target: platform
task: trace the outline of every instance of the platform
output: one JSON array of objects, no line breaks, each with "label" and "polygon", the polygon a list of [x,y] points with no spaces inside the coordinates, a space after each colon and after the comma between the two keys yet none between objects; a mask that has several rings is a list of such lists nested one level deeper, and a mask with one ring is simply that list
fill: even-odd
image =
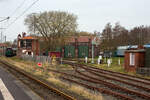
[{"label": "platform", "polygon": [[18,80],[11,74],[1,67],[1,64],[0,66],[0,100],[42,100],[42,99],[26,86],[20,81]]}]

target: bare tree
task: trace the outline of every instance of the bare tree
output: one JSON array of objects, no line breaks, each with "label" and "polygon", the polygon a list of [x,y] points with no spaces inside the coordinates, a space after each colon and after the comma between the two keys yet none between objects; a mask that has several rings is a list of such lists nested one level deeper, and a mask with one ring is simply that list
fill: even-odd
[{"label": "bare tree", "polygon": [[101,50],[115,50],[118,46],[133,45],[142,45],[150,43],[150,27],[146,26],[142,26],[144,25],[136,27],[135,27],[129,31],[130,30],[128,30],[123,27],[117,22],[113,28],[112,27],[110,23],[108,23],[105,27],[105,29],[103,29],[102,36],[102,41],[100,46]]},{"label": "bare tree", "polygon": [[101,50],[111,51],[115,50],[118,46],[127,45],[128,45],[128,35],[129,37],[128,33],[128,30],[127,30],[123,27],[117,22],[113,28],[112,25],[109,23],[106,24],[105,28],[102,33],[102,42],[100,46]]},{"label": "bare tree", "polygon": [[109,23],[107,23],[104,30],[103,29],[102,35],[102,39],[101,37],[102,41],[100,47],[100,49],[104,51],[111,50],[112,48],[112,25]]},{"label": "bare tree", "polygon": [[25,20],[25,25],[27,25],[30,32],[36,32],[34,33],[38,34],[43,37],[45,44],[46,48],[49,50],[55,50],[57,46],[61,47],[62,46],[65,44],[65,40],[64,37],[69,35],[75,33],[77,28],[77,21],[76,23],[77,18],[78,17],[73,14],[71,14],[67,12],[55,11],[48,11],[50,12],[45,12],[36,14],[32,14],[28,15],[26,19]]}]

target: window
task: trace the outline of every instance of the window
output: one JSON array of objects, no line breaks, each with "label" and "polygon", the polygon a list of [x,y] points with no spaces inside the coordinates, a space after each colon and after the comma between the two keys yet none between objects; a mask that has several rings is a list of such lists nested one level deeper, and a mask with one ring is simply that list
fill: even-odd
[{"label": "window", "polygon": [[24,48],[32,48],[32,40],[22,40],[21,43],[21,47]]},{"label": "window", "polygon": [[21,48],[24,48],[26,44],[26,41],[22,40],[21,41]]},{"label": "window", "polygon": [[32,40],[26,40],[26,48],[32,48]]},{"label": "window", "polygon": [[135,65],[135,54],[134,53],[130,53],[130,63],[129,64],[133,66]]},{"label": "window", "polygon": [[28,52],[28,55],[31,55],[31,52]]}]

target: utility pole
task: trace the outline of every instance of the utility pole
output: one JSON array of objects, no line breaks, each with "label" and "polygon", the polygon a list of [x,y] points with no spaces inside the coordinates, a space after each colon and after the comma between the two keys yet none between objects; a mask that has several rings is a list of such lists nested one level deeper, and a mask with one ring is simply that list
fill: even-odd
[{"label": "utility pole", "polygon": [[6,36],[4,37],[5,39],[4,40],[6,44]]},{"label": "utility pole", "polygon": [[91,63],[94,63],[94,45],[96,44],[95,39],[96,41],[96,37],[94,37],[94,39],[92,41],[92,59]]},{"label": "utility pole", "polygon": [[2,36],[3,34],[1,30],[1,43],[3,43]]},{"label": "utility pole", "polygon": [[[1,44],[3,41],[3,34],[2,30],[7,28],[2,28],[2,25],[0,29],[1,29]],[[9,15],[8,17],[3,18],[5,19],[0,20],[0,22],[2,22],[6,20],[10,19]]]},{"label": "utility pole", "polygon": [[[0,27],[1,33],[1,43],[3,43],[3,31],[2,30],[7,28],[3,28],[1,24],[1,29]],[[0,22],[2,22],[6,20],[9,20],[10,17],[5,17],[5,19],[0,20]],[[6,50],[5,46],[1,49],[4,49],[1,51],[3,51],[1,55],[5,55],[5,48]],[[6,42],[6,35],[4,41]]]},{"label": "utility pole", "polygon": [[0,28],[1,30],[1,38],[0,42],[3,43],[3,31],[2,30],[7,28]]}]

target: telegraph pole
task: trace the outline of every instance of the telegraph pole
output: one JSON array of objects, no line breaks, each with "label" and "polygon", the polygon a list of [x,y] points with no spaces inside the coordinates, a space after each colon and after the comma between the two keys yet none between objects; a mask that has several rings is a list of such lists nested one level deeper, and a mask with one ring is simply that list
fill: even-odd
[{"label": "telegraph pole", "polygon": [[4,40],[6,44],[6,36],[4,37],[5,39]]},{"label": "telegraph pole", "polygon": [[[3,34],[2,30],[7,28],[2,28],[2,25],[0,29],[1,29],[1,44],[3,41]],[[2,22],[6,20],[10,19],[10,17],[5,17],[4,19],[0,20],[0,22]]]},{"label": "telegraph pole", "polygon": [[0,42],[3,43],[3,31],[2,30],[7,28],[0,28],[1,30],[1,41]]},{"label": "telegraph pole", "polygon": [[[1,24],[1,29],[0,27],[1,33],[1,43],[3,43],[3,32],[2,30],[7,28],[3,28]],[[5,17],[4,19],[0,20],[0,22],[2,22],[6,20],[9,20],[10,17]],[[1,55],[5,55],[5,49],[7,49],[3,47],[3,50],[1,51],[3,51]],[[4,40],[6,43],[6,35],[4,38],[5,38]]]}]

